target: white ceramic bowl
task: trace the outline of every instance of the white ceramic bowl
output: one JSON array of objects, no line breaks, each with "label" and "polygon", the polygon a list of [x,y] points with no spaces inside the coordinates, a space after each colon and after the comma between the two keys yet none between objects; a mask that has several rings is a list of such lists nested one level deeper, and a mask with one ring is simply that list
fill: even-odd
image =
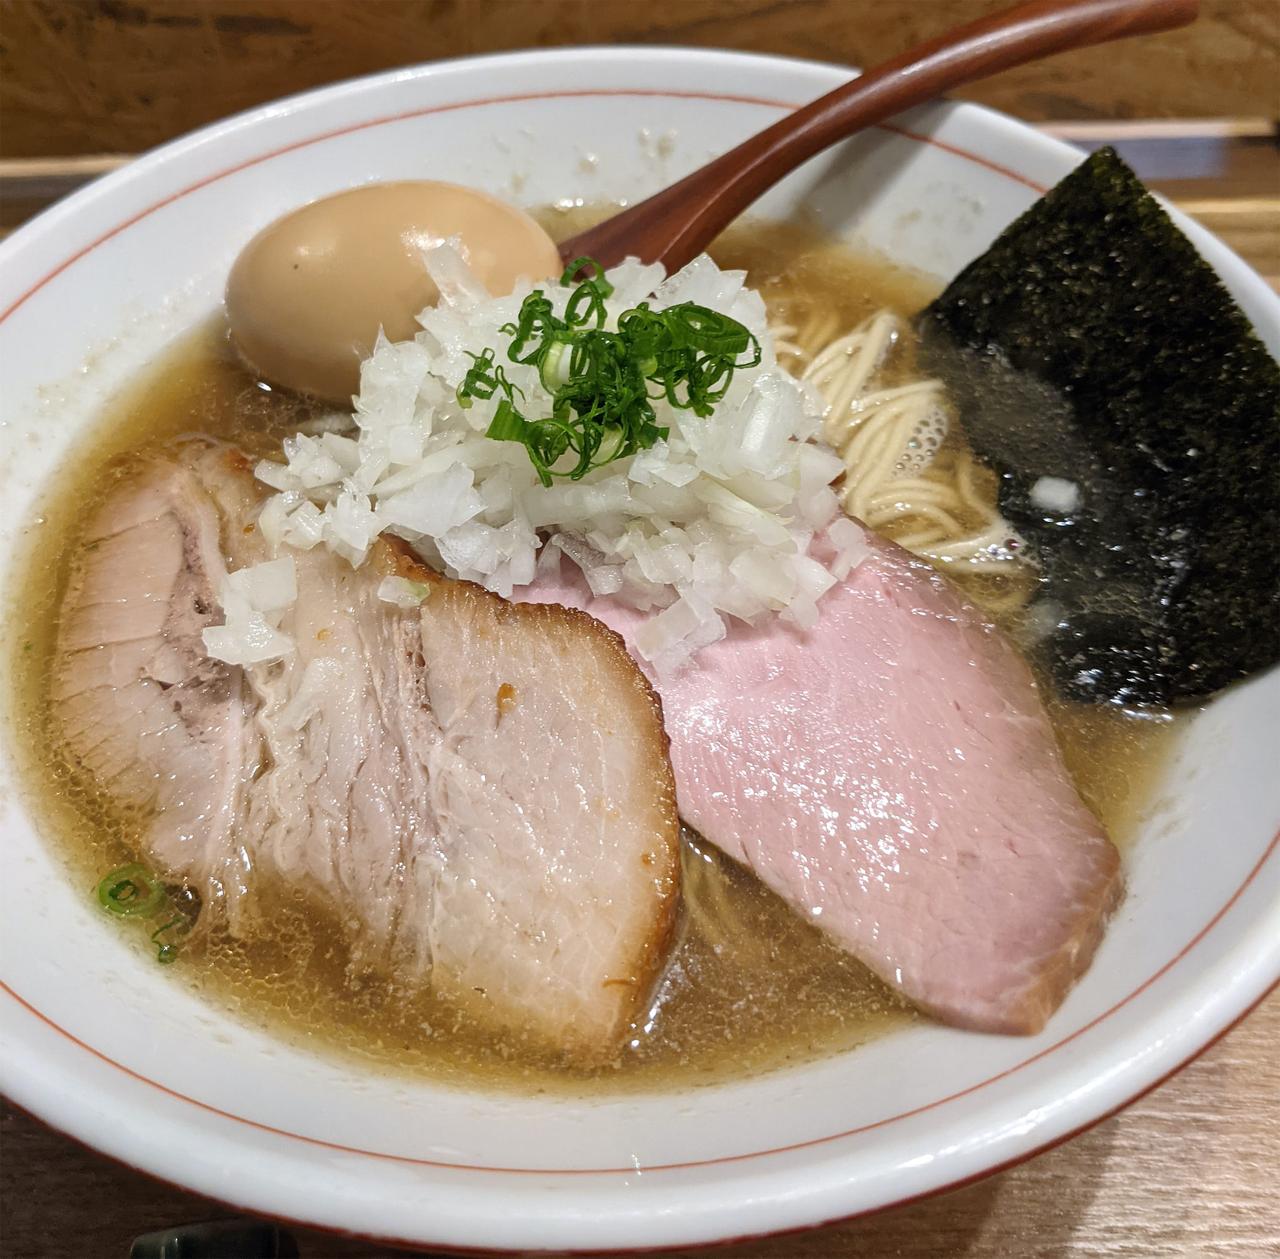
[{"label": "white ceramic bowl", "polygon": [[[575,1100],[485,1095],[370,1076],[285,1046],[210,1009],[129,948],[35,834],[9,781],[4,784],[3,1075],[12,1099],[70,1135],[141,1169],[251,1210],[398,1241],[471,1248],[622,1249],[732,1239],[849,1216],[934,1192],[1021,1159],[1119,1108],[1184,1063],[1258,1001],[1280,974],[1280,774],[1280,674],[1273,672],[1218,698],[1194,724],[1164,787],[1170,803],[1128,855],[1129,893],[1089,973],[1038,1038],[994,1038],[921,1025],[845,1055],[740,1083],[673,1094]],[[169,145],[58,205],[0,246],[0,353],[3,357],[0,553],[7,557],[36,494],[114,389],[218,302],[231,259],[258,227],[304,201],[366,180],[429,177],[478,185],[530,204],[643,196],[842,80],[848,72],[829,66],[711,51],[566,50],[460,61],[348,83],[265,107]],[[970,105],[936,105],[874,130],[808,165],[767,198],[759,210],[780,217],[803,205],[831,229],[948,277],[1080,157],[1014,121]],[[1276,351],[1280,349],[1280,302],[1235,256],[1200,228],[1178,219]]]}]

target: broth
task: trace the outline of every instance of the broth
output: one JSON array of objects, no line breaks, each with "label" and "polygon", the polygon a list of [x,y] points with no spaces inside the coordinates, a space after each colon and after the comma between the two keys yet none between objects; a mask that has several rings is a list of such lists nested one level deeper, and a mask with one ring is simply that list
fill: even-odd
[{"label": "broth", "polygon": [[[245,941],[214,929],[185,945],[172,974],[239,1018],[296,1042],[375,1068],[461,1084],[539,1090],[593,1086],[652,1088],[722,1080],[838,1052],[917,1019],[905,1002],[734,863],[688,834],[684,846],[684,902],[676,944],[655,1000],[613,1062],[587,1072],[512,1039],[478,1029],[440,999],[352,969],[340,925],[283,888],[273,900],[267,930]],[[189,337],[112,408],[49,494],[47,514],[31,532],[26,583],[13,626],[19,747],[26,750],[33,808],[87,896],[104,872],[136,857],[141,818],[112,807],[63,759],[49,698],[49,664],[68,548],[86,511],[120,472],[107,464],[117,456],[199,432],[234,441],[254,455],[279,449],[280,438],[311,417],[315,408],[264,388],[237,365],[220,324]],[[804,318],[803,303],[826,306],[843,329],[883,306],[910,314],[927,302],[937,287],[925,278],[833,245],[814,232],[796,227],[746,225],[733,229],[714,251],[721,265],[745,268],[779,317]],[[1142,717],[1054,700],[1049,711],[1077,785],[1118,844],[1125,844],[1139,822],[1177,723],[1163,715]],[[561,234],[581,224],[583,214],[548,216]],[[991,589],[969,582],[974,598],[1006,595],[1007,578]],[[146,932],[126,922],[112,924],[149,949]]]}]

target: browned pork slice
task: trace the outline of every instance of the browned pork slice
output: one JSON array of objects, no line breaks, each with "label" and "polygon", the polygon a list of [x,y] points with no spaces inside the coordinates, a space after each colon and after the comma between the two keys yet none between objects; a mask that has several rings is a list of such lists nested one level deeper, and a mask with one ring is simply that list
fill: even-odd
[{"label": "browned pork slice", "polygon": [[413,573],[431,591],[419,610],[422,697],[439,729],[424,758],[440,845],[429,932],[437,986],[477,1010],[520,1008],[527,1023],[586,1045],[616,1039],[647,995],[665,956],[674,919],[678,853],[675,789],[658,700],[617,635],[582,612],[551,606],[515,605],[473,584],[446,580],[419,568]]},{"label": "browned pork slice", "polygon": [[[293,554],[298,596],[279,627],[295,642],[284,661],[243,670],[205,657],[199,631],[222,620],[217,593],[226,571],[267,557],[252,523],[257,497],[236,457],[214,451],[175,461],[154,459],[120,481],[98,513],[64,603],[56,669],[67,747],[121,802],[152,809],[146,856],[168,874],[204,884],[212,912],[227,914],[233,930],[252,931],[259,903],[284,885],[302,888],[346,923],[356,963],[432,986],[498,1028],[516,1029],[587,1059],[608,1052],[637,1013],[657,974],[674,920],[678,841],[673,782],[657,699],[615,635],[581,612],[511,605],[497,596],[423,571],[384,543],[358,571],[323,549]],[[380,581],[394,571],[410,573],[429,594],[420,608],[400,608],[377,598]]]},{"label": "browned pork slice", "polygon": [[[891,543],[875,542],[870,555],[821,601],[819,625],[803,634],[776,621],[757,629],[741,625],[700,653],[692,666],[660,683],[682,815],[691,826],[748,867],[803,914],[920,1006],[948,1023],[992,1032],[1037,1032],[1090,961],[1120,887],[1118,855],[1071,783],[1033,680],[1024,663],[997,630],[930,568]],[[580,604],[630,639],[643,617],[611,600],[590,600],[576,583],[535,587],[530,597]]]}]

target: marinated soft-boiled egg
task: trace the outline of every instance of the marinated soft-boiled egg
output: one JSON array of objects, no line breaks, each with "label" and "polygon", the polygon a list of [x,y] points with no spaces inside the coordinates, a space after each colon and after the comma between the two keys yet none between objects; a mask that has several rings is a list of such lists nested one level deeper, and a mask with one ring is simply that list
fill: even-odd
[{"label": "marinated soft-boiled egg", "polygon": [[539,281],[561,271],[556,244],[530,216],[495,197],[473,189],[432,181],[405,181],[364,186],[318,200],[275,221],[255,237],[238,256],[227,285],[226,304],[233,340],[248,366],[263,379],[290,390],[345,405],[358,388],[360,362],[371,352],[380,327],[391,340],[408,339],[418,330],[415,315],[436,301],[439,293],[425,266],[424,251],[452,237],[475,275],[494,296],[510,292],[521,277]]}]

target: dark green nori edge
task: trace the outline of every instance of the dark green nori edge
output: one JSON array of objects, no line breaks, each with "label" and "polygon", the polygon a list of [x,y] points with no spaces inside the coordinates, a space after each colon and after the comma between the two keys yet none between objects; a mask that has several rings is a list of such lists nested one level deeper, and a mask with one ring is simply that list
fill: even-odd
[{"label": "dark green nori edge", "polygon": [[[1112,149],[1095,153],[1007,229],[919,318],[925,366],[948,381],[971,444],[1002,475],[1001,510],[1036,549],[1045,573],[1040,590],[1057,625],[1039,645],[1060,687],[1077,697],[1161,704],[1200,697],[1280,659],[1280,370],[1214,273]],[[1083,487],[1082,507],[1068,518],[1057,518],[1030,502],[1030,488],[1043,475],[1066,477]]]}]

